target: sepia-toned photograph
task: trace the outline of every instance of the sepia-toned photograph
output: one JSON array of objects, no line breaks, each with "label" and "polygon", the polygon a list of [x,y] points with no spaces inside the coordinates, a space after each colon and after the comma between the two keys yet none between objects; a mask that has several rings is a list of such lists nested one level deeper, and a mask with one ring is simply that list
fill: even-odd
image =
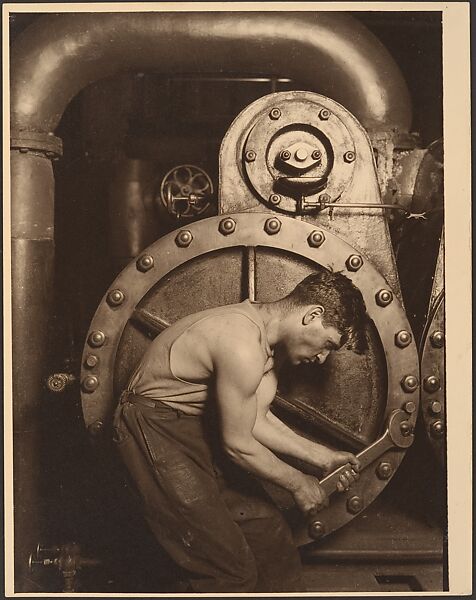
[{"label": "sepia-toned photograph", "polygon": [[[463,159],[461,193],[449,184],[446,157],[455,166],[454,141],[447,139],[446,67],[450,27],[441,4],[419,3],[397,9],[397,3],[307,4],[168,3],[4,4],[4,137],[6,156],[4,197],[6,309],[5,376],[6,595],[117,595],[276,594],[402,594],[465,592],[451,584],[451,540],[450,492],[457,493],[449,449],[469,468],[469,437],[449,437],[447,416],[459,403],[469,420],[470,380],[461,396],[450,386],[449,361],[457,358],[463,375],[471,352],[449,355],[447,280],[457,267],[449,258],[459,252],[448,215],[462,217],[470,200]],[[470,331],[471,316],[463,299],[459,313]],[[458,516],[470,518],[463,492]],[[470,273],[462,253],[461,277]],[[463,83],[455,95],[470,94]]]}]

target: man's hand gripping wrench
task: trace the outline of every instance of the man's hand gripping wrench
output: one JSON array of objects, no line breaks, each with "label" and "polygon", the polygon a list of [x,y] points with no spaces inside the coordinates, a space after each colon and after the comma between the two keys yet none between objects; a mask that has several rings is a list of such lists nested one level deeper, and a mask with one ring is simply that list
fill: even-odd
[{"label": "man's hand gripping wrench", "polygon": [[[414,441],[413,426],[408,420],[409,416],[406,412],[400,409],[396,409],[390,415],[386,430],[382,436],[369,446],[356,455],[360,462],[361,470],[371,464],[387,451],[393,448],[408,448]],[[320,484],[329,498],[337,490],[337,483],[341,474],[347,470],[351,470],[353,466],[348,463],[340,467],[328,475],[320,481]],[[312,528],[314,520],[309,522],[309,528]]]}]

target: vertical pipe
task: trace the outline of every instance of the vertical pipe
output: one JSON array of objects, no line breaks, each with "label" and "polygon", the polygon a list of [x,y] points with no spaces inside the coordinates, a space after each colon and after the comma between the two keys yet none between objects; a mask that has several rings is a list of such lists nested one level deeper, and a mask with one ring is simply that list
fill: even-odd
[{"label": "vertical pipe", "polygon": [[42,381],[45,370],[47,339],[47,318],[51,301],[54,252],[53,232],[54,182],[51,161],[41,154],[12,150],[11,157],[12,223],[12,314],[13,336],[13,382],[14,476],[15,592],[32,591],[28,583],[28,556],[41,535],[41,483]]}]

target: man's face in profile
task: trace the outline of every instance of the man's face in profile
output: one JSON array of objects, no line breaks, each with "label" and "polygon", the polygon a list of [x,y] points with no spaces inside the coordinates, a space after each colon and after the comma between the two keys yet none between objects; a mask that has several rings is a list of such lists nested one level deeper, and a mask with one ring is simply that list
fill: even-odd
[{"label": "man's face in profile", "polygon": [[286,346],[289,360],[293,365],[313,363],[323,364],[327,358],[330,352],[338,350],[341,346],[341,341],[342,335],[334,326],[330,325],[326,326],[323,322],[324,309],[320,305],[302,310],[297,317],[292,320],[286,339]]}]

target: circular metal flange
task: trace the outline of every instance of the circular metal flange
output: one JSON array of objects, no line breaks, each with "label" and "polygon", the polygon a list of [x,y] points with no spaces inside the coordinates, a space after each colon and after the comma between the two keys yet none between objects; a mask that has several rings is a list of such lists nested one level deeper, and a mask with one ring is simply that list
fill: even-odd
[{"label": "circular metal flange", "polygon": [[[333,113],[321,104],[307,100],[290,99],[279,102],[280,118],[271,118],[269,110],[264,110],[258,117],[243,147],[244,168],[251,184],[261,201],[271,208],[293,214],[297,213],[299,201],[302,196],[311,203],[316,205],[324,190],[330,203],[339,198],[352,178],[356,159],[356,150],[352,137],[343,122]],[[309,156],[309,168],[302,170],[288,166],[286,162],[295,155],[298,162],[303,159],[298,154],[303,147]],[[285,178],[299,180],[300,192],[293,192],[285,182]],[[278,195],[280,199],[278,203],[271,200]],[[315,180],[322,180],[322,184],[314,184]],[[248,159],[252,154],[253,160]],[[323,112],[326,118],[322,118]]]},{"label": "circular metal flange", "polygon": [[[133,260],[118,276],[104,296],[93,319],[86,339],[100,341],[98,331],[105,343],[94,347],[94,354],[97,359],[96,365],[90,364],[91,346],[86,342],[83,357],[81,379],[92,376],[97,377],[97,387],[82,391],[82,405],[85,424],[96,432],[96,423],[110,424],[118,399],[114,395],[113,377],[118,350],[124,330],[137,305],[156,284],[174,270],[204,254],[235,247],[260,247],[285,251],[336,271],[344,271],[348,257],[357,251],[331,231],[325,230],[325,243],[316,248],[308,243],[309,236],[316,230],[313,225],[284,216],[280,217],[280,230],[272,236],[265,231],[269,213],[236,213],[228,216],[237,224],[234,232],[224,236],[220,228],[224,215],[202,220],[189,224],[188,229],[193,237],[193,243],[185,247],[176,246],[176,230],[161,238],[144,251],[154,259],[154,269],[141,273]],[[363,264],[358,270],[346,274],[361,291],[379,336],[386,362],[387,376],[387,397],[385,410],[382,416],[382,429],[392,411],[399,409],[410,399],[403,390],[400,382],[410,375],[418,377],[418,354],[413,339],[404,349],[395,346],[395,335],[402,330],[411,331],[404,311],[397,297],[383,310],[375,303],[375,295],[382,289],[390,289],[387,282],[371,263],[363,256]],[[362,511],[379,494],[390,478],[377,476],[379,463],[388,462],[395,471],[404,456],[405,448],[392,448],[362,472],[358,481],[354,483],[348,493],[334,494],[329,505],[317,515],[323,535],[327,535],[355,517],[347,508],[347,500],[354,495],[362,499]],[[300,545],[313,541],[308,532],[308,523],[302,518],[295,532],[296,543]],[[125,300],[113,311],[107,301],[110,292],[117,289],[124,290]],[[408,424],[414,428],[417,412],[408,415]],[[418,407],[419,395],[417,390],[411,394],[411,400]],[[107,426],[100,429],[107,432]]]},{"label": "circular metal flange", "polygon": [[422,419],[430,442],[441,464],[444,465],[446,460],[446,396],[445,383],[444,310],[444,293],[442,292],[436,299],[432,310],[422,339],[421,364],[421,403],[420,407]]}]

